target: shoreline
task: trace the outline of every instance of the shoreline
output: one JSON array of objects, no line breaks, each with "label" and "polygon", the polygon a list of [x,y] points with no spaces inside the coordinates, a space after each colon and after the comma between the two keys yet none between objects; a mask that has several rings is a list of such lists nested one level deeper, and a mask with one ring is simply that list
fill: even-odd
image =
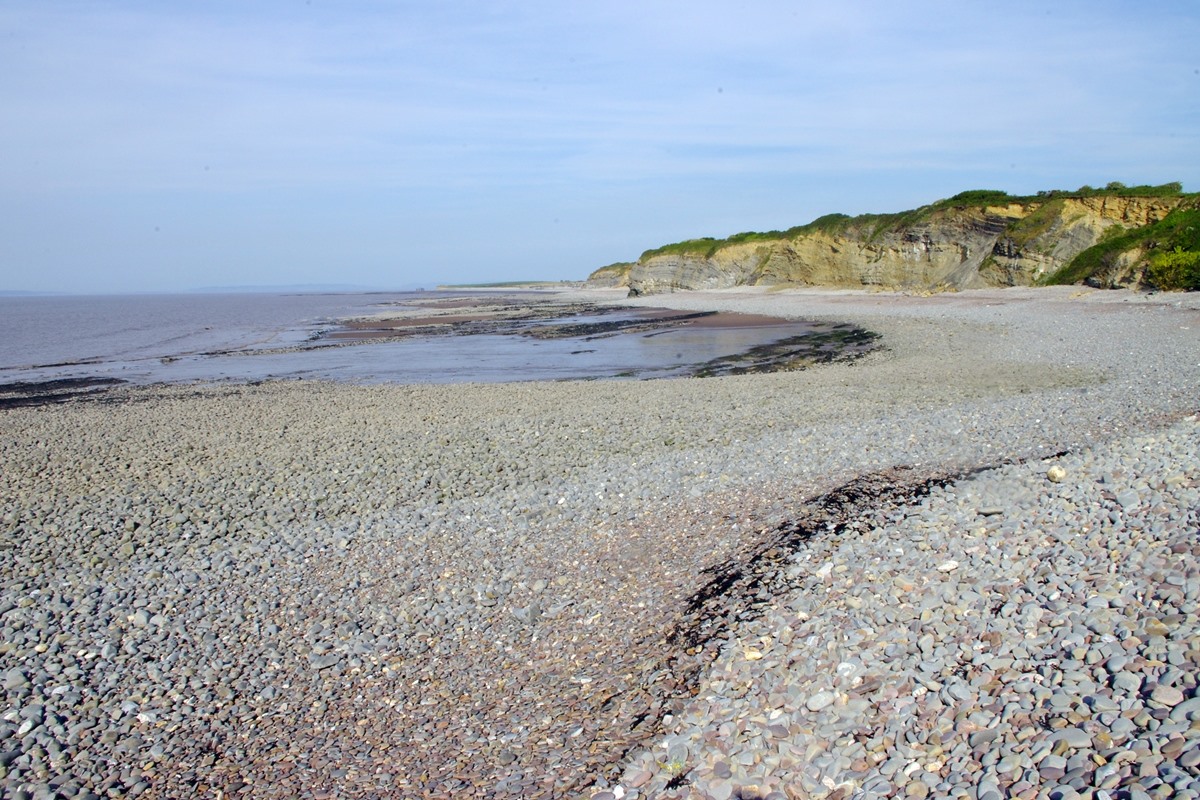
[{"label": "shoreline", "polygon": [[[6,368],[10,380],[0,383],[0,405],[34,405],[41,387],[45,402],[61,402],[66,382],[125,383],[142,385],[233,384],[275,380],[330,380],[347,383],[440,383],[677,377],[735,371],[766,371],[853,357],[870,345],[871,336],[835,323],[801,322],[759,315],[598,304],[582,300],[567,300],[555,292],[493,293],[411,298],[376,304],[369,315],[354,314],[318,325],[316,319],[293,320],[281,326],[276,317],[280,309],[268,303],[260,309],[272,324],[247,322],[239,330],[258,331],[240,346],[170,350],[148,333],[141,344],[125,343],[139,357],[93,355],[79,361]],[[203,335],[211,341],[231,338],[205,325]],[[178,327],[185,332],[199,323],[197,318]],[[196,329],[174,338],[191,342]],[[365,296],[347,304],[364,309]],[[354,349],[370,345],[379,349],[366,352]]]},{"label": "shoreline", "polygon": [[[558,301],[547,299],[531,302],[523,295],[517,303],[512,296],[494,295],[412,303],[406,314],[379,314],[370,318],[345,320],[336,328],[323,334],[314,347],[326,341],[352,345],[479,335],[519,337],[540,341],[576,340],[581,348],[570,356],[596,352],[598,341],[623,336],[623,342],[638,336],[643,342],[651,337],[689,331],[777,330],[779,336],[766,342],[743,343],[741,349],[702,360],[680,363],[672,367],[631,363],[619,371],[577,374],[565,379],[673,379],[796,370],[836,361],[851,362],[873,348],[877,337],[873,332],[835,321],[792,320],[763,314],[704,310],[683,311],[653,306],[626,306],[589,300]],[[676,354],[679,359],[688,348],[684,343]],[[704,357],[698,350],[691,357]],[[618,344],[610,353],[621,350]]]},{"label": "shoreline", "polygon": [[[494,298],[455,298],[449,301],[430,303],[412,302],[413,309],[403,314],[380,313],[367,318],[347,319],[315,341],[326,340],[356,342],[413,336],[490,334],[507,335],[529,335],[539,338],[565,336],[557,330],[565,327],[594,328],[599,333],[622,333],[628,330],[659,332],[685,327],[707,329],[788,327],[794,324],[791,320],[772,316],[716,311],[693,312],[654,307],[615,306],[610,303],[598,304],[588,301],[562,302],[546,300],[536,303],[515,303],[515,297],[499,295]],[[628,311],[633,318],[587,322],[588,318],[610,315],[614,311]],[[575,323],[562,323],[561,318],[580,319]]]},{"label": "shoreline", "polygon": [[[1195,412],[1197,298],[1101,303],[1019,293],[933,299],[778,292],[734,292],[721,296],[654,296],[649,303],[848,319],[882,331],[885,345],[852,365],[831,364],[800,372],[696,380],[436,386],[349,386],[315,383],[112,390],[109,402],[0,411],[13,433],[3,444],[3,563],[6,640],[0,654],[14,733],[35,704],[43,709],[0,779],[8,789],[69,775],[83,785],[150,789],[161,796],[251,787],[255,796],[560,796],[613,789],[666,788],[667,776],[640,756],[671,762],[650,722],[682,720],[684,687],[662,660],[675,654],[664,637],[716,569],[745,560],[815,499],[864,475],[899,470],[917,481],[1011,462],[1029,469],[1051,456],[1150,431]],[[684,774],[697,782],[724,779],[697,761]],[[718,666],[710,646],[693,655]]]}]

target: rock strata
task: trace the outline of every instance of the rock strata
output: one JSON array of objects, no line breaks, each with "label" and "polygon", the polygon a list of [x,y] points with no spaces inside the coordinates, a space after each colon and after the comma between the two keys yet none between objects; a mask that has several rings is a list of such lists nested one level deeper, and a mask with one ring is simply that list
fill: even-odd
[{"label": "rock strata", "polygon": [[[685,290],[711,290],[742,286],[794,285],[848,288],[879,287],[916,290],[959,289],[1030,285],[1059,269],[1107,235],[1156,223],[1181,204],[1195,202],[1184,197],[1095,196],[1030,199],[986,205],[946,202],[889,218],[871,215],[837,224],[807,226],[783,234],[725,241],[697,240],[695,248],[673,246],[645,253],[637,262],[600,268],[588,280],[597,289],[624,285],[633,296]],[[1123,254],[1108,280],[1124,286],[1137,280],[1131,269],[1145,253],[1139,249]]]}]

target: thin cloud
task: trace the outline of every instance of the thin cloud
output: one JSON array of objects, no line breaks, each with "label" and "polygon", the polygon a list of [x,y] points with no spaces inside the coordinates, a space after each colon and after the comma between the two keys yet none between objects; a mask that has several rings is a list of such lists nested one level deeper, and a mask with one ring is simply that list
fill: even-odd
[{"label": "thin cloud", "polygon": [[[101,204],[135,213],[139,202],[209,210],[214,197],[236,196],[244,215],[276,214],[280,195],[289,196],[308,226],[347,194],[416,220],[422,199],[473,215],[502,207],[514,249],[552,206],[590,208],[578,224],[603,225],[661,197],[653,212],[670,229],[729,217],[731,197],[749,186],[771,187],[779,207],[816,215],[832,209],[800,202],[824,182],[859,188],[875,181],[878,201],[929,201],[924,192],[984,185],[1018,191],[1045,188],[1050,181],[1180,180],[1193,189],[1200,176],[1192,154],[1200,142],[1200,66],[1193,55],[1200,15],[1192,3],[1008,3],[1001,7],[946,2],[829,4],[769,2],[513,3],[301,3],[151,5],[135,2],[54,4],[15,0],[0,10],[0,96],[7,118],[0,130],[0,201],[14,252],[37,254],[39,226],[22,209]],[[406,232],[411,242],[441,237],[434,224]],[[270,242],[255,241],[255,252],[270,252]],[[607,213],[592,198],[614,204]]]}]

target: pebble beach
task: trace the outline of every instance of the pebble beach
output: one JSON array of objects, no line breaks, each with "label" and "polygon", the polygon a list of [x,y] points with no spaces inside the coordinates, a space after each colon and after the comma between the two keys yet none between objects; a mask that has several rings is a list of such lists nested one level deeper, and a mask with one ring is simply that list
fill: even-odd
[{"label": "pebble beach", "polygon": [[310,381],[118,388],[67,404],[0,410],[0,786],[7,797],[263,797],[922,798],[1200,798],[1200,420],[1200,296],[1060,288],[975,291],[922,297],[890,293],[752,289],[628,299],[613,291],[578,292],[579,300],[853,323],[880,335],[881,346],[857,360],[792,372],[701,379],[359,386]]}]

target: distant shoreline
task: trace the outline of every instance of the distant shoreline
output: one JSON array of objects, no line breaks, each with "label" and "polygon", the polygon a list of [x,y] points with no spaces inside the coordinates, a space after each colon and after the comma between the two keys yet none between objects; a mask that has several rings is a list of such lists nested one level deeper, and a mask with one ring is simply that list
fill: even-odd
[{"label": "distant shoreline", "polygon": [[435,287],[435,291],[493,290],[512,290],[529,289],[533,290],[560,289],[567,290],[585,288],[586,281],[579,280],[545,281],[533,280],[531,281],[513,281],[478,283],[456,284],[440,284]]}]

